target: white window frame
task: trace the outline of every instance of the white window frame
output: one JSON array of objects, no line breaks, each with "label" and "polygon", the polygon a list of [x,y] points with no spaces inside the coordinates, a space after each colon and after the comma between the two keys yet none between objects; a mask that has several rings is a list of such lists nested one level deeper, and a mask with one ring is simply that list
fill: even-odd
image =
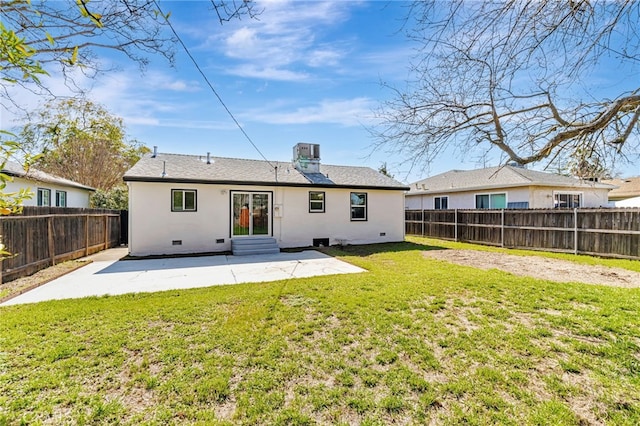
[{"label": "white window frame", "polygon": [[[51,206],[51,189],[45,188],[37,188],[37,205],[40,206]],[[46,204],[45,201],[45,197],[46,199]],[[46,198],[45,196],[46,193]]]},{"label": "white window frame", "polygon": [[[350,199],[350,217],[351,221],[368,221],[368,193],[364,192],[350,192],[349,201]],[[353,204],[352,197],[355,194],[360,195],[364,195],[364,204]],[[354,209],[362,209],[364,213],[363,216],[365,217],[354,217]]]},{"label": "white window frame", "polygon": [[[450,207],[448,207],[449,196],[434,196],[433,201],[434,210],[446,210]],[[446,199],[446,207],[442,208],[442,201]],[[439,201],[440,205],[438,206],[436,205],[437,201]]]},{"label": "white window frame", "polygon": [[[171,189],[171,212],[197,212],[197,190],[193,189]],[[186,193],[193,193],[193,208],[186,208]],[[182,193],[182,205],[176,208],[175,201],[175,194]]]},{"label": "white window frame", "polygon": [[[57,190],[55,192],[56,197],[55,201],[56,207],[67,207],[67,191]],[[62,203],[61,201],[62,198]]]},{"label": "white window frame", "polygon": [[[325,213],[326,197],[326,192],[322,191],[309,191],[309,213]],[[321,194],[321,199],[312,199],[312,194]],[[313,208],[314,203],[315,205],[321,204],[321,208]]]},{"label": "white window frame", "polygon": [[578,208],[583,207],[584,199],[584,193],[579,191],[553,191],[553,207],[556,208],[575,208],[575,206],[560,207],[558,202],[557,197],[563,195],[577,196],[579,197],[578,202]]},{"label": "white window frame", "polygon": [[489,197],[489,205],[490,206],[485,209],[496,209],[496,207],[492,206],[492,196],[497,195],[504,195],[505,203],[504,207],[500,207],[504,209],[508,206],[508,193],[506,192],[493,192],[489,193],[480,193],[474,194],[474,203],[475,209],[484,209],[484,208],[478,207],[477,201],[477,197],[479,196],[483,196],[485,195]]}]

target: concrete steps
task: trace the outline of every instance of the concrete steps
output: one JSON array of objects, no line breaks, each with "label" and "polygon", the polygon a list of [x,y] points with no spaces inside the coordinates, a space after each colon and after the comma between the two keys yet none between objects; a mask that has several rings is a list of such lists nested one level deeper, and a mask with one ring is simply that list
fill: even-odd
[{"label": "concrete steps", "polygon": [[279,247],[275,238],[267,237],[244,237],[240,238],[233,238],[231,241],[231,247],[233,255],[242,255],[265,254],[279,253],[280,251]]}]

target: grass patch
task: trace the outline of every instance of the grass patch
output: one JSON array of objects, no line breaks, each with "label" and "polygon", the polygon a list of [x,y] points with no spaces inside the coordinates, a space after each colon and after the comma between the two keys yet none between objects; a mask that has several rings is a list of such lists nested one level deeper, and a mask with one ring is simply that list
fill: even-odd
[{"label": "grass patch", "polygon": [[[0,308],[0,424],[78,423],[83,424],[392,424],[640,424],[640,290],[576,284],[563,284],[515,276],[495,270],[484,271],[425,259],[420,251],[439,248],[499,249],[415,238],[406,243],[325,249],[333,255],[367,269],[368,273],[144,294],[57,301]],[[566,256],[576,262],[593,262],[640,271],[629,261]]]}]

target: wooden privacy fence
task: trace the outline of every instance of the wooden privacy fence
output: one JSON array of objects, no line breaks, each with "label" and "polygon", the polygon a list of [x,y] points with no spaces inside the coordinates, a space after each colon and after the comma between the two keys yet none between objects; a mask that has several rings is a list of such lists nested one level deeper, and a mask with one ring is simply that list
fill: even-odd
[{"label": "wooden privacy fence", "polygon": [[116,210],[48,207],[25,207],[23,214],[0,217],[2,241],[13,256],[2,261],[2,281],[8,281],[31,274],[57,263],[82,257],[120,244],[120,211]]},{"label": "wooden privacy fence", "polygon": [[640,208],[620,208],[616,209],[539,209],[511,210],[405,210],[405,230],[407,235],[418,235],[451,240],[477,243],[512,248],[519,248],[633,259],[640,259]]}]

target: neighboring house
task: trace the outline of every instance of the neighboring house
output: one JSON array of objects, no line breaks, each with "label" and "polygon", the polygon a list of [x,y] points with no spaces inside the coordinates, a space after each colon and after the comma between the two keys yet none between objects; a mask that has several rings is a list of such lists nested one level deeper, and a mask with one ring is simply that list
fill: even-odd
[{"label": "neighboring house", "polygon": [[14,181],[8,182],[4,190],[5,193],[17,192],[21,189],[28,187],[33,194],[32,198],[23,200],[23,206],[43,206],[88,208],[90,205],[90,197],[95,189],[70,180],[49,174],[31,167],[26,172],[21,165],[14,162],[8,161],[1,172],[12,177]]},{"label": "neighboring house", "polygon": [[618,187],[609,192],[609,201],[615,205],[615,207],[640,207],[640,177],[625,178],[621,179],[604,180],[601,182],[617,186]]},{"label": "neighboring house", "polygon": [[158,254],[235,251],[234,245],[257,238],[265,241],[272,239],[282,248],[338,244],[359,244],[402,241],[404,237],[404,193],[408,187],[370,168],[320,164],[319,145],[299,144],[294,147],[294,162],[281,162],[171,154],[147,154],[123,176],[129,188],[129,252],[135,256]]},{"label": "neighboring house", "polygon": [[410,184],[410,191],[406,194],[405,209],[468,209],[539,208],[608,207],[608,192],[615,186],[589,181],[584,181],[574,178],[507,165],[502,167],[494,167],[467,171],[453,170]]}]

